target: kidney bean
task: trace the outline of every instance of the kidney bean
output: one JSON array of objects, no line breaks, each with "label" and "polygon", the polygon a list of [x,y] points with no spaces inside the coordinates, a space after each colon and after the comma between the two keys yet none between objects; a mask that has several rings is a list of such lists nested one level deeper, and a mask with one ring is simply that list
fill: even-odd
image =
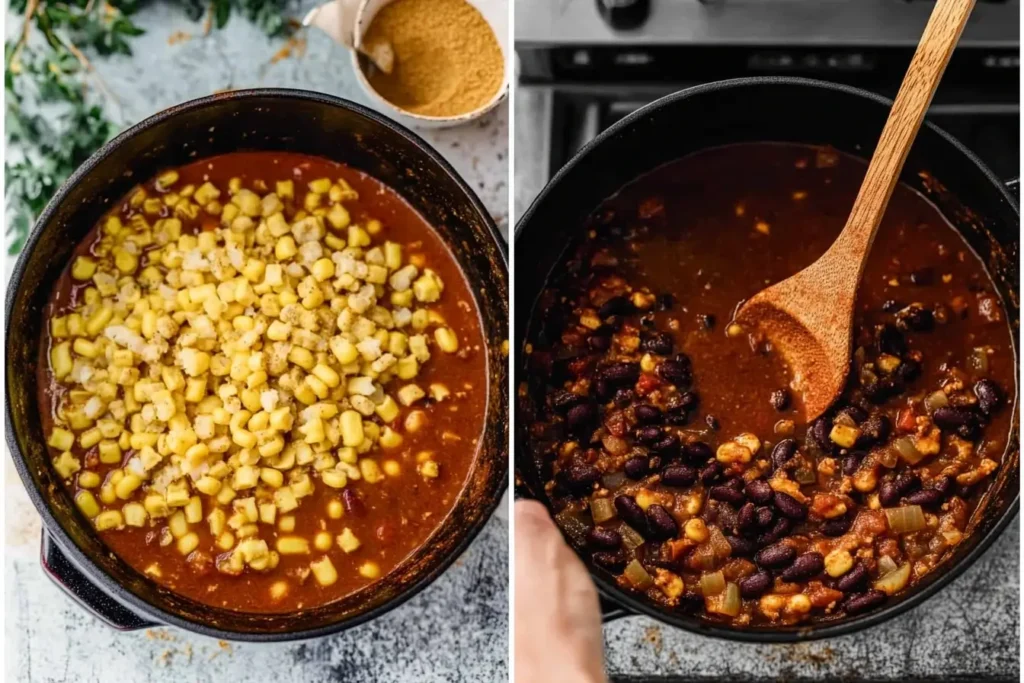
[{"label": "kidney bean", "polygon": [[641,456],[636,456],[626,461],[623,468],[627,477],[634,480],[640,479],[647,475],[649,470],[649,462],[647,457]]},{"label": "kidney bean", "polygon": [[842,606],[846,613],[852,615],[867,611],[882,604],[886,598],[886,594],[878,590],[869,590],[865,592],[849,596]]},{"label": "kidney bean", "polygon": [[808,579],[822,572],[824,568],[824,556],[817,552],[806,552],[797,557],[790,566],[782,572],[781,577],[784,581],[791,582]]},{"label": "kidney bean", "polygon": [[673,349],[673,341],[671,336],[666,333],[652,331],[644,335],[641,341],[641,349],[648,353],[666,356],[671,354]]},{"label": "kidney bean", "polygon": [[654,443],[660,439],[662,435],[662,431],[660,427],[649,425],[647,426],[639,427],[635,432],[635,438],[639,441],[646,444]]},{"label": "kidney bean", "polygon": [[748,530],[752,528],[756,525],[756,507],[754,503],[748,501],[739,509],[737,516],[737,525],[740,530]]},{"label": "kidney bean", "polygon": [[876,344],[879,352],[882,353],[897,356],[901,356],[908,350],[906,339],[902,331],[893,324],[888,323],[880,327],[876,335]]},{"label": "kidney bean", "polygon": [[955,482],[953,478],[949,476],[941,476],[932,481],[932,489],[939,492],[944,498],[949,496],[953,491]]},{"label": "kidney bean", "polygon": [[553,407],[557,410],[561,412],[567,411],[574,406],[585,401],[585,397],[565,390],[560,390],[553,394],[551,402]]},{"label": "kidney bean", "polygon": [[932,419],[936,425],[943,429],[952,430],[969,423],[975,417],[971,411],[965,408],[960,407],[944,406],[935,410],[932,415]]},{"label": "kidney bean", "polygon": [[788,534],[792,527],[792,522],[788,519],[784,517],[778,517],[771,529],[759,537],[758,542],[762,545],[768,545],[776,542]]},{"label": "kidney bean", "polygon": [[710,487],[709,496],[712,499],[730,503],[734,505],[741,505],[745,502],[745,497],[743,493],[724,485]]},{"label": "kidney bean", "polygon": [[909,470],[903,472],[896,477],[894,482],[898,492],[902,495],[909,493],[919,487],[921,483],[918,475],[914,472]]},{"label": "kidney bean", "polygon": [[741,557],[748,557],[754,554],[757,548],[754,542],[746,538],[739,536],[727,536],[726,539],[730,545],[732,550],[732,556]]},{"label": "kidney bean", "polygon": [[638,362],[616,362],[602,367],[598,369],[597,374],[598,378],[614,384],[621,384],[626,383],[633,384],[639,379],[640,371],[640,367]]},{"label": "kidney bean", "polygon": [[850,570],[836,581],[836,589],[848,593],[867,585],[869,578],[869,573],[865,565],[861,562],[857,561]]},{"label": "kidney bean", "polygon": [[796,552],[794,548],[783,543],[777,543],[764,548],[757,552],[754,558],[756,564],[764,568],[773,569],[780,569],[788,566],[792,563],[796,556]]},{"label": "kidney bean", "polygon": [[934,316],[932,311],[917,304],[912,304],[896,313],[897,325],[902,328],[917,331],[929,331],[934,325]]},{"label": "kidney bean", "polygon": [[724,485],[738,492],[742,492],[744,488],[744,481],[740,477],[736,476],[730,476],[724,483]]},{"label": "kidney bean", "polygon": [[589,337],[588,342],[590,348],[596,351],[606,351],[611,347],[612,339],[609,329],[609,334],[600,334],[597,331]]},{"label": "kidney bean", "polygon": [[566,421],[570,432],[579,435],[584,435],[587,431],[592,429],[594,421],[597,416],[596,408],[592,404],[586,403],[573,406],[569,409],[567,414]]},{"label": "kidney bean", "polygon": [[653,424],[662,420],[662,411],[655,406],[648,404],[639,404],[634,407],[634,414],[638,422],[642,424]]},{"label": "kidney bean", "polygon": [[667,458],[674,458],[679,456],[681,447],[678,437],[671,434],[666,434],[649,446],[650,450],[661,454]]},{"label": "kidney bean", "polygon": [[975,383],[973,389],[975,394],[978,399],[978,406],[981,412],[986,416],[990,416],[998,410],[1003,404],[1003,393],[998,384],[989,379],[983,379]]},{"label": "kidney bean", "polygon": [[583,463],[575,463],[566,470],[566,481],[570,488],[576,493],[585,494],[591,491],[600,478],[601,474],[597,468],[591,465]]},{"label": "kidney bean", "polygon": [[706,484],[710,484],[721,478],[723,471],[722,465],[716,461],[708,464],[699,471],[699,477],[702,483]]},{"label": "kidney bean", "polygon": [[789,392],[785,389],[776,389],[770,394],[769,401],[773,408],[778,411],[784,411],[790,406],[791,400]]},{"label": "kidney bean", "polygon": [[616,497],[613,502],[620,516],[628,525],[632,527],[642,535],[646,535],[647,529],[647,518],[644,511],[636,501],[634,497],[624,494]]},{"label": "kidney bean", "polygon": [[774,505],[780,514],[790,519],[799,520],[806,518],[807,514],[807,508],[801,503],[791,496],[783,492],[775,491],[773,497],[773,501]]},{"label": "kidney bean", "polygon": [[683,388],[688,387],[692,380],[692,373],[690,365],[686,362],[678,360],[673,359],[662,361],[657,367],[657,374],[666,381],[678,387]]},{"label": "kidney bean", "polygon": [[756,509],[756,523],[758,527],[764,528],[770,526],[774,518],[774,512],[771,507],[763,506]]},{"label": "kidney bean", "polygon": [[911,358],[905,358],[901,364],[896,369],[895,374],[896,378],[905,384],[909,384],[921,376],[922,368],[919,362]]},{"label": "kidney bean", "polygon": [[744,490],[748,498],[758,504],[764,505],[770,502],[772,498],[773,491],[767,480],[763,479],[754,479],[747,483]]},{"label": "kidney bean", "polygon": [[593,527],[588,531],[587,540],[590,546],[598,549],[615,550],[621,546],[622,542],[622,538],[619,532],[613,529],[602,527]]},{"label": "kidney bean", "polygon": [[860,434],[857,440],[856,447],[864,449],[868,449],[875,445],[882,443],[887,439],[891,431],[891,423],[887,417],[878,413],[875,413],[869,417],[859,426]]},{"label": "kidney bean", "polygon": [[662,472],[662,481],[666,486],[681,487],[691,486],[697,480],[697,473],[696,469],[688,465],[682,464],[677,464],[665,468]]},{"label": "kidney bean", "polygon": [[863,422],[868,418],[867,412],[858,406],[850,405],[839,410],[836,416],[837,420],[833,420],[834,424],[838,419],[839,416],[844,415],[858,425]]},{"label": "kidney bean", "polygon": [[942,493],[932,488],[919,490],[904,497],[905,502],[910,505],[918,505],[924,507],[930,507],[941,503],[944,497]]},{"label": "kidney bean", "polygon": [[761,571],[743,578],[738,583],[742,598],[758,598],[772,586],[772,577],[768,572]]},{"label": "kidney bean", "polygon": [[894,481],[883,481],[878,488],[878,498],[880,503],[886,507],[891,507],[898,503],[900,495]]},{"label": "kidney bean", "polygon": [[772,448],[771,459],[774,469],[780,469],[784,467],[795,454],[798,448],[798,445],[795,439],[788,438],[780,441]]},{"label": "kidney bean", "polygon": [[359,494],[355,492],[352,488],[345,488],[342,492],[342,502],[346,512],[358,516],[362,516],[365,512],[365,506]]},{"label": "kidney bean", "polygon": [[621,316],[630,315],[636,312],[636,307],[628,297],[624,296],[616,296],[605,302],[598,310],[598,315],[602,318],[606,318],[612,316]]},{"label": "kidney bean", "polygon": [[819,530],[825,535],[831,537],[839,537],[846,533],[852,525],[852,518],[849,514],[841,517],[833,518],[822,523]]},{"label": "kidney bean", "polygon": [[665,540],[676,537],[678,531],[678,526],[675,520],[663,506],[656,504],[652,504],[647,508],[646,515],[649,529],[652,535],[659,540]]},{"label": "kidney bean", "polygon": [[626,557],[622,550],[613,552],[603,551],[593,553],[591,557],[594,564],[612,573],[620,573],[625,569],[626,563]]},{"label": "kidney bean", "polygon": [[684,456],[690,461],[695,464],[702,464],[706,462],[714,456],[712,449],[705,443],[701,441],[694,441],[685,445],[684,450]]},{"label": "kidney bean", "polygon": [[597,398],[602,401],[606,401],[616,395],[616,392],[614,384],[604,379],[598,378],[594,383],[594,393]]},{"label": "kidney bean", "polygon": [[854,474],[859,467],[861,462],[866,455],[863,451],[853,451],[846,456],[842,461],[842,470],[843,474],[850,476]]},{"label": "kidney bean", "polygon": [[827,453],[832,451],[834,445],[829,437],[831,429],[830,422],[824,417],[818,417],[811,425],[808,429],[807,436],[807,441],[814,445],[820,450]]}]

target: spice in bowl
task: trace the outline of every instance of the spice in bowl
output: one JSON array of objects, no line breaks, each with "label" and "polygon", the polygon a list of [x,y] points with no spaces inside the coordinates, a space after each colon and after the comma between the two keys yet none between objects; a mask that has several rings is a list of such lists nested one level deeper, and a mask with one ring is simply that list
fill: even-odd
[{"label": "spice in bowl", "polygon": [[371,67],[366,74],[373,89],[390,103],[412,114],[431,117],[455,117],[480,109],[491,101],[501,86],[504,75],[504,59],[494,31],[478,10],[465,0],[395,0],[382,8],[373,19],[362,39],[362,49],[372,52],[376,44],[391,44],[394,55],[394,66],[390,75]]}]

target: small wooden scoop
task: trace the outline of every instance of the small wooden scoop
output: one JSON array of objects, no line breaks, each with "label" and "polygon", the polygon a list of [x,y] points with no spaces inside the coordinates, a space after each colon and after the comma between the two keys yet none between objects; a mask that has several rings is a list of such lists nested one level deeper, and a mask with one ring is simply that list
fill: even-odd
[{"label": "small wooden scoop", "polygon": [[850,365],[853,314],[857,289],[870,248],[907,156],[952,53],[976,0],[938,0],[895,100],[844,229],[828,251],[806,269],[754,295],[738,309],[735,320],[748,329],[757,329],[780,351],[792,370],[792,388],[802,394],[807,421],[814,420],[828,409],[843,390]]}]

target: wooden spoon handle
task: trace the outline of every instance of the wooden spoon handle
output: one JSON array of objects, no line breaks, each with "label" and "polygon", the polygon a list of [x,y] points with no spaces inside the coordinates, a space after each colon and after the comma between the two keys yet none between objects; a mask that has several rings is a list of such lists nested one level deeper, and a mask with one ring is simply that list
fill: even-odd
[{"label": "wooden spoon handle", "polygon": [[918,132],[945,69],[973,8],[976,0],[938,0],[911,61],[885,125],[844,229],[831,248],[828,256],[841,259],[845,264],[860,263],[855,276],[859,283],[863,265],[912,144]]}]

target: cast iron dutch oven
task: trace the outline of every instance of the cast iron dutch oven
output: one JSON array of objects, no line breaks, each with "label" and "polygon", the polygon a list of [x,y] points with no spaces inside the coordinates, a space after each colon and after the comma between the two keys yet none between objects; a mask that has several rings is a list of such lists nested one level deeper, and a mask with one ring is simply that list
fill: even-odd
[{"label": "cast iron dutch oven", "polygon": [[[629,182],[660,165],[705,148],[747,141],[778,141],[828,145],[864,158],[870,158],[892,102],[865,91],[835,84],[795,78],[750,78],[712,83],[677,92],[640,109],[602,133],[559,171],[516,225],[515,251],[531,257],[518,259],[516,270],[515,377],[518,397],[516,431],[516,494],[548,502],[532,455],[528,450],[524,429],[530,423],[536,382],[527,374],[523,345],[533,338],[544,312],[533,309],[548,277],[589,213],[604,199]],[[918,135],[901,179],[929,197],[982,258],[997,286],[1006,307],[1019,365],[1019,216],[1015,196],[972,152],[934,125],[926,124]],[[924,601],[964,571],[986,550],[1019,510],[1019,430],[1015,390],[1013,432],[997,480],[972,523],[974,529],[943,566],[908,591],[866,614],[808,627],[744,628],[712,623],[656,606],[618,587],[607,573],[589,564],[589,553],[582,553],[601,594],[606,620],[638,613],[693,632],[735,640],[763,642],[790,642],[842,635],[888,619]],[[929,173],[945,187],[924,186],[921,171]]]},{"label": "cast iron dutch oven", "polygon": [[[495,224],[475,194],[440,155],[410,131],[375,112],[342,99],[302,91],[265,89],[233,92],[192,101],[160,113],[119,135],[95,154],[62,186],[41,216],[15,268],[6,301],[6,437],[20,475],[44,523],[42,561],[47,572],[77,600],[115,628],[132,629],[166,623],[218,638],[264,641],[319,637],[349,628],[395,608],[437,578],[465,549],[497,507],[507,486],[508,442],[507,364],[500,348],[508,333],[506,249]],[[392,573],[371,588],[322,607],[284,615],[245,614],[201,605],[158,586],[109,551],[79,512],[50,464],[37,408],[36,362],[44,304],[70,253],[112,203],[161,170],[209,156],[238,151],[286,151],[315,155],[341,162],[368,173],[393,188],[437,229],[467,276],[482,316],[489,357],[486,422],[478,455],[454,509],[426,544]]]}]

